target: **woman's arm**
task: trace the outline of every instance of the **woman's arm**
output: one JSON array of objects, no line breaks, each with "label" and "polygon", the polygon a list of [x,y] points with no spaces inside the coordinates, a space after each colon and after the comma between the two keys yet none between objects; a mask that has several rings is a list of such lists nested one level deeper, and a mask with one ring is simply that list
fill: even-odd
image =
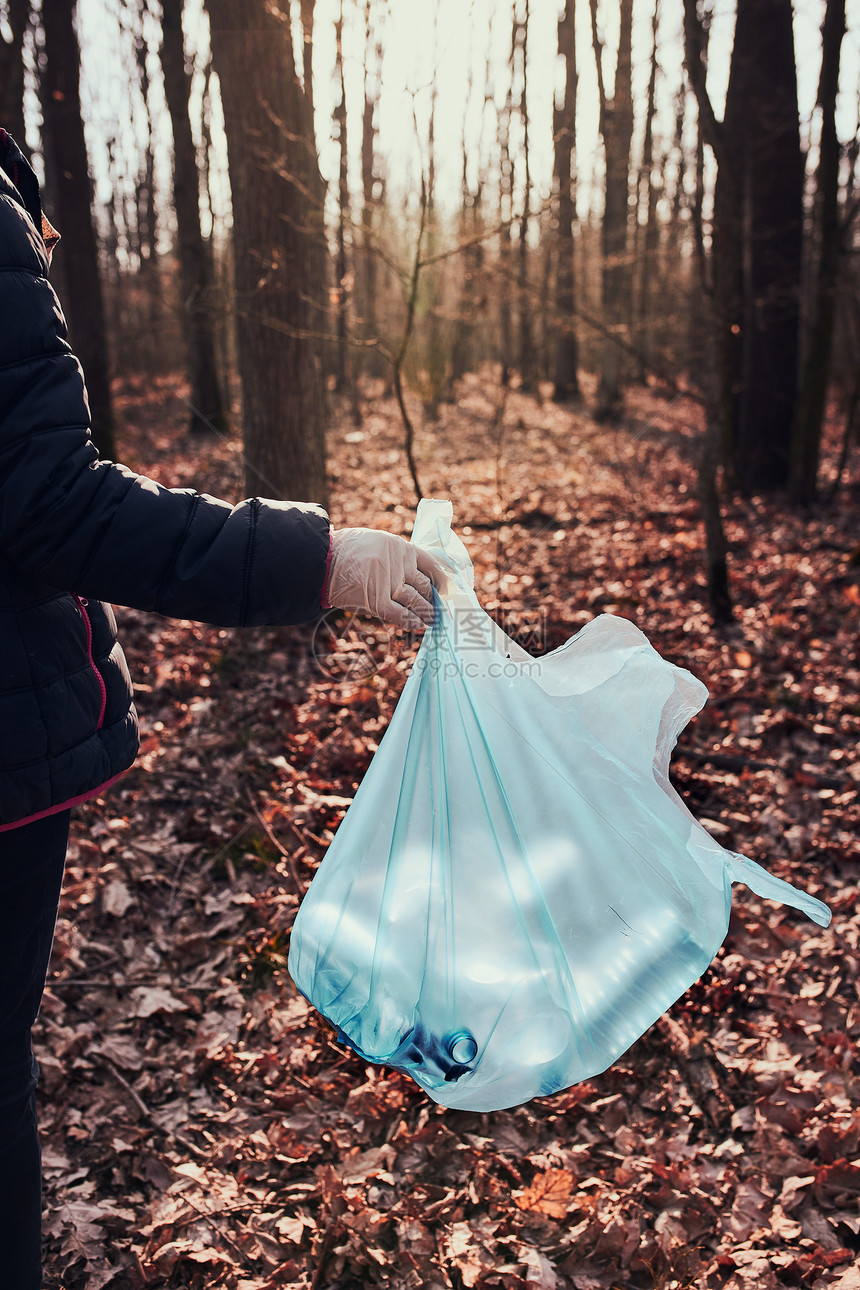
[{"label": "woman's arm", "polygon": [[41,239],[20,204],[0,191],[0,559],[51,585],[98,599],[222,625],[284,623],[308,620],[320,611],[330,543],[330,527],[325,512],[316,506],[252,499],[237,506],[188,490],[170,490],[121,466],[100,460],[89,436],[89,413],[81,370],[67,343],[63,313],[46,277],[47,264]]}]

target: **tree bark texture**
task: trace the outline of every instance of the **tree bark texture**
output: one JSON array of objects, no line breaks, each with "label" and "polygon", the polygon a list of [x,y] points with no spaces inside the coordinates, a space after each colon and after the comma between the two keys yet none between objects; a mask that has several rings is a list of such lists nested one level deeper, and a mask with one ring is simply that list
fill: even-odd
[{"label": "tree bark texture", "polygon": [[208,0],[214,61],[220,80],[226,127],[233,210],[236,311],[240,377],[242,389],[247,490],[272,497],[325,502],[324,394],[319,350],[326,319],[323,191],[317,163],[309,101],[298,80],[293,57],[288,0]]},{"label": "tree bark texture", "polygon": [[533,306],[529,281],[529,232],[532,182],[531,177],[529,109],[528,102],[528,41],[530,14],[529,0],[525,0],[523,20],[514,24],[514,51],[515,65],[520,65],[521,87],[519,109],[522,131],[523,171],[523,202],[518,233],[518,365],[522,390],[531,391],[536,387],[536,372],[535,345],[532,329]]},{"label": "tree bark texture", "polygon": [[6,129],[26,155],[25,125],[23,109],[24,89],[24,69],[23,54],[25,33],[30,20],[30,0],[8,0],[7,21],[11,31],[11,41],[7,44],[0,36],[0,127]]},{"label": "tree bark texture", "polygon": [[[153,150],[154,126],[149,100],[150,82],[147,58],[148,50],[142,29],[136,33],[135,49],[140,90],[146,121],[146,141],[142,163],[138,174],[135,195],[137,243],[136,247],[140,263],[141,276],[154,267],[157,241],[157,224],[155,202],[154,161]],[[157,289],[156,284],[149,282],[149,290]]]},{"label": "tree bark texture", "polygon": [[746,493],[784,487],[788,483],[791,435],[798,385],[800,297],[802,263],[804,162],[800,147],[791,0],[739,0],[724,120],[717,122],[705,88],[703,38],[694,0],[685,0],[685,30],[688,72],[697,98],[703,135],[715,153],[718,169],[714,202],[712,253],[720,379],[720,417],[725,427],[726,451],[735,483]]},{"label": "tree bark texture", "polygon": [[675,253],[679,252],[684,234],[682,212],[687,204],[685,185],[689,162],[684,143],[684,129],[688,97],[687,88],[685,84],[679,91],[675,99],[675,129],[671,152],[677,157],[677,175],[672,198],[672,215],[669,232],[672,246]]},{"label": "tree bark texture", "polygon": [[[607,98],[602,69],[602,46],[597,33],[597,0],[590,0],[593,43],[597,68],[600,111],[600,130],[604,145],[605,161],[605,197],[602,230],[602,275],[604,319],[611,332],[623,332],[629,320],[630,286],[630,266],[628,250],[629,157],[633,130],[632,78],[632,28],[633,0],[619,0],[619,42],[612,100]],[[612,419],[619,412],[622,400],[623,350],[608,337],[603,342],[600,374],[595,415],[603,419]]]},{"label": "tree bark texture", "polygon": [[[365,0],[364,17],[365,36],[361,147],[362,198],[361,264],[359,308],[361,332],[364,340],[374,342],[378,339],[377,302],[377,249],[375,244],[377,213],[381,206],[384,182],[379,170],[376,143],[378,131],[376,121],[383,48],[379,32],[373,29],[371,0]],[[377,348],[365,351],[364,368],[368,375],[388,377],[388,366]]]},{"label": "tree bark texture", "polygon": [[[705,315],[703,383],[706,391],[706,422],[698,470],[698,481],[705,531],[705,570],[709,607],[715,623],[725,623],[731,616],[731,592],[728,574],[727,547],[717,484],[719,464],[725,463],[725,450],[731,422],[731,384],[728,374],[730,329],[729,298],[719,287],[717,267],[725,273],[735,260],[733,172],[725,148],[723,124],[716,120],[706,87],[705,35],[698,17],[696,0],[684,0],[685,65],[698,107],[698,133],[696,149],[696,183],[693,206],[694,246],[702,285],[703,311]],[[704,140],[712,148],[724,185],[715,195],[710,265],[705,254],[703,210],[704,182]]]},{"label": "tree bark texture", "polygon": [[459,223],[463,265],[460,294],[456,323],[454,328],[448,379],[444,396],[447,401],[453,401],[455,384],[468,372],[474,370],[476,350],[475,319],[485,303],[482,299],[484,288],[482,284],[484,253],[482,234],[482,212],[483,176],[479,172],[476,191],[472,192],[469,182],[467,143],[465,129],[462,138],[461,203]]},{"label": "tree bark texture", "polygon": [[80,52],[75,25],[74,0],[52,0],[42,6],[45,64],[42,76],[42,101],[46,138],[46,164],[50,167],[56,203],[56,222],[63,237],[58,253],[63,257],[66,295],[63,304],[69,323],[70,340],[83,367],[89,396],[93,439],[102,456],[114,457],[114,421],[111,400],[107,334],[96,236],[92,216],[92,190],[80,104]]},{"label": "tree bark texture", "polygon": [[510,146],[510,131],[513,103],[513,92],[509,84],[504,105],[498,116],[498,140],[500,164],[500,177],[498,189],[499,213],[499,239],[498,256],[500,287],[499,322],[501,364],[500,384],[504,388],[509,387],[513,362],[513,345],[510,289],[513,280],[511,230],[513,218],[513,162]]},{"label": "tree bark texture", "polygon": [[[658,0],[652,18],[652,47],[648,88],[642,162],[637,189],[637,259],[639,267],[638,295],[632,320],[633,341],[639,353],[639,379],[644,383],[647,379],[649,355],[652,351],[651,334],[655,321],[651,316],[651,294],[652,274],[656,267],[659,238],[659,232],[656,215],[657,195],[653,174],[654,162],[654,123],[658,58],[658,32],[660,9]],[[644,223],[641,222],[644,209]]]},{"label": "tree bark texture", "polygon": [[554,398],[562,403],[581,399],[581,391],[578,376],[578,346],[574,318],[575,302],[575,182],[576,98],[578,82],[575,27],[575,0],[565,0],[564,10],[558,22],[558,51],[565,63],[565,87],[562,101],[554,105],[554,178],[557,206],[557,257],[555,297],[556,331],[553,360]]},{"label": "tree bark texture", "polygon": [[347,228],[350,221],[350,199],[348,173],[348,148],[346,91],[343,58],[343,0],[341,0],[339,12],[335,25],[335,39],[336,53],[335,74],[338,99],[333,108],[333,124],[337,133],[339,150],[337,252],[335,267],[337,306],[337,339],[335,361],[335,389],[341,393],[348,384],[348,324],[347,311],[348,289]]},{"label": "tree bark texture", "polygon": [[791,436],[798,388],[800,304],[802,267],[804,162],[800,144],[791,0],[739,0],[726,115],[729,148],[740,164],[742,252],[742,310],[735,342],[737,350],[733,458],[735,475],[744,493],[784,487],[788,484]]},{"label": "tree bark texture", "polygon": [[189,427],[193,432],[227,431],[229,420],[219,384],[215,341],[213,288],[210,255],[202,237],[200,221],[200,188],[196,154],[188,111],[189,79],[186,73],[182,24],[183,0],[162,0],[162,41],[161,56],[166,100],[171,121],[174,144],[173,190],[177,227],[177,243],[182,312],[187,346],[187,364],[191,393],[191,411]]},{"label": "tree bark texture", "polygon": [[302,69],[303,87],[308,106],[308,111],[312,121],[314,110],[313,55],[313,41],[315,14],[315,0],[300,0],[300,10],[303,33],[302,58]]},{"label": "tree bark texture", "polygon": [[821,442],[835,323],[837,285],[843,238],[839,212],[839,180],[840,150],[835,118],[841,47],[846,28],[845,0],[828,0],[822,32],[822,61],[817,102],[821,112],[821,131],[816,187],[815,235],[817,259],[805,357],[793,431],[790,494],[792,501],[810,503],[816,496]]}]

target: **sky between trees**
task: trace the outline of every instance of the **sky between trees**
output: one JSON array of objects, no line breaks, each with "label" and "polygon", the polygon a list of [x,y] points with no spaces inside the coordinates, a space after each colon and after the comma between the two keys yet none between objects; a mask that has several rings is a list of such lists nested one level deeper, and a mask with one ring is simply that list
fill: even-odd
[{"label": "sky between trees", "polygon": [[[484,108],[486,73],[498,106],[505,98],[512,4],[490,0],[372,1],[372,39],[382,43],[378,109],[379,151],[385,160],[389,192],[417,193],[422,162],[426,166],[428,120],[435,91],[436,191],[440,206],[459,204],[464,134],[473,181],[495,139],[495,107]],[[137,176],[136,150],[144,146],[147,126],[132,68],[137,25],[123,0],[79,0],[82,59],[82,95],[96,177],[105,187],[104,141],[114,134],[128,155],[128,176]],[[529,58],[530,173],[536,194],[548,195],[552,180],[552,113],[554,93],[562,89],[564,72],[555,54],[559,0],[529,0]],[[598,135],[598,100],[587,2],[576,6],[579,77],[577,132],[578,213],[582,219],[601,201],[602,158]],[[336,180],[339,147],[333,136],[335,24],[341,0],[316,0],[314,26],[314,84],[318,153],[324,179]],[[662,0],[660,7],[656,135],[668,149],[674,125],[673,100],[683,82],[682,0]],[[343,41],[351,156],[351,187],[359,188],[360,117],[365,86],[365,0],[345,0]],[[805,137],[815,142],[813,113],[820,63],[820,32],[824,0],[799,0],[794,4],[799,106]],[[837,120],[840,137],[845,143],[857,133],[860,98],[860,0],[848,0]],[[170,193],[170,133],[159,75],[157,0],[150,0],[142,29],[151,68],[150,103],[157,140],[158,182],[163,192]],[[709,89],[716,108],[723,102],[734,28],[734,0],[715,0],[710,40]],[[634,8],[634,102],[640,151],[651,47],[652,0],[639,0]],[[203,0],[190,0],[184,15],[186,49],[195,66],[192,115],[203,100],[209,39]],[[226,150],[218,95],[211,96],[213,174],[224,177],[212,193],[216,221],[229,213]],[[606,81],[611,86],[617,40],[618,5],[600,6]],[[301,28],[296,18],[295,44],[301,41]],[[526,0],[512,0],[523,11]]]}]

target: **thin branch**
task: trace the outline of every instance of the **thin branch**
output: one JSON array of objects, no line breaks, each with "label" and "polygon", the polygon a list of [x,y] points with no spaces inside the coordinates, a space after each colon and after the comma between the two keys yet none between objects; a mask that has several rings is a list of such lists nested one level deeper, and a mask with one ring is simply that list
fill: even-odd
[{"label": "thin branch", "polygon": [[[426,225],[428,206],[428,196],[423,164],[422,163],[419,225],[406,305],[407,310],[401,342],[394,358],[392,374],[395,393],[405,429],[405,451],[417,501],[421,501],[423,497],[414,456],[414,427],[406,407],[402,381],[402,369],[408,349],[414,325],[422,264],[421,254]],[[413,109],[413,119],[417,135],[418,127]]]},{"label": "thin branch", "polygon": [[251,806],[255,813],[257,821],[265,833],[269,841],[278,853],[287,863],[297,896],[301,900],[305,893],[306,887],[302,883],[297,872],[293,855],[280,842],[275,835],[271,827],[265,819],[261,810],[257,807],[250,792],[248,795]]},{"label": "thin branch", "polygon": [[701,129],[704,137],[714,153],[718,166],[723,167],[725,147],[725,132],[722,124],[717,119],[707,89],[706,80],[707,76],[706,53],[707,37],[697,13],[696,0],[684,0],[684,61],[691,87],[697,102]]},{"label": "thin branch", "polygon": [[407,315],[402,341],[393,365],[393,386],[406,432],[405,445],[407,460],[416,495],[416,499],[419,503],[423,497],[414,457],[414,427],[406,407],[402,383],[402,368],[413,327],[416,307],[418,285],[420,273],[420,247],[423,235],[426,211],[426,192],[422,176],[422,196],[421,219],[418,235],[411,287],[407,303]]},{"label": "thin branch", "polygon": [[454,246],[421,260],[420,269],[426,268],[448,259],[452,258],[473,247],[489,241],[513,227],[522,225],[524,220],[539,219],[552,209],[552,199],[548,198],[536,210],[524,211],[505,220],[500,221],[491,228],[459,242]]},{"label": "thin branch", "polygon": [[601,135],[605,135],[605,130],[607,111],[607,103],[602,64],[603,46],[598,33],[597,12],[597,0],[590,0],[592,42],[596,66],[599,104],[599,127]]},{"label": "thin branch", "polygon": [[188,1138],[159,1124],[151,1110],[132,1086],[119,1071],[112,1061],[101,1053],[96,1052],[92,1055],[99,1060],[130,1097],[139,1111],[152,1127],[182,1147],[191,1154],[200,1159],[205,1159],[208,1155]]},{"label": "thin branch", "polygon": [[[707,406],[707,399],[694,388],[679,385],[659,356],[646,354],[621,336],[617,329],[579,308],[574,306],[571,311],[574,317],[580,320],[599,334],[609,339],[623,351],[635,359],[646,370],[651,372],[663,382],[676,396],[685,398],[701,406]],[[536,307],[543,307],[545,303],[540,295],[538,287],[532,287],[529,292]],[[497,271],[513,286],[515,281],[513,276],[500,269]]]}]

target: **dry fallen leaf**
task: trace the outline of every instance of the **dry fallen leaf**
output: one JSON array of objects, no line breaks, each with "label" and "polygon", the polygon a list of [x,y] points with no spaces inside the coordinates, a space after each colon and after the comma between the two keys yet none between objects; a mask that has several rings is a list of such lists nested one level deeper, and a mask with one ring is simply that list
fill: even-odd
[{"label": "dry fallen leaf", "polygon": [[160,987],[137,987],[131,993],[130,1000],[131,1006],[130,1011],[132,1015],[142,1019],[157,1013],[166,1013],[183,1012],[187,1010],[187,1005],[170,994],[168,990]]},{"label": "dry fallen leaf", "polygon": [[566,1215],[574,1181],[573,1175],[565,1169],[550,1169],[541,1174],[537,1175],[532,1184],[522,1191],[514,1194],[515,1205],[522,1210],[540,1213],[552,1218],[561,1219]]},{"label": "dry fallen leaf", "polygon": [[522,1247],[521,1256],[526,1268],[526,1290],[555,1290],[558,1284],[558,1277],[552,1264],[546,1256],[538,1249],[527,1247]]},{"label": "dry fallen leaf", "polygon": [[116,879],[106,886],[102,894],[102,905],[103,911],[116,917],[122,917],[134,903],[134,897],[125,883],[121,879]]}]

